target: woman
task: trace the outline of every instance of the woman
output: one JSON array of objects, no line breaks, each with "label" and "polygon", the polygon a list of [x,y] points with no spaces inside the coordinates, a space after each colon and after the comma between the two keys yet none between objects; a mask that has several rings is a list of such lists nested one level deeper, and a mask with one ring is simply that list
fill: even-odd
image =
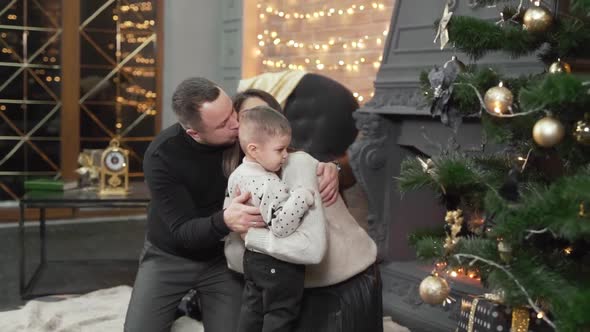
[{"label": "woman", "polygon": [[[382,331],[382,317],[381,282],[378,267],[376,263],[376,246],[374,242],[360,226],[348,211],[341,197],[337,195],[336,203],[324,207],[328,245],[326,253],[320,264],[307,266],[305,284],[306,289],[299,323],[297,331]],[[315,170],[317,161],[296,152],[290,155],[284,172],[281,177],[295,181],[318,181],[314,173],[307,170]],[[234,108],[239,112],[248,108],[260,105],[266,105],[281,111],[280,104],[269,94],[260,90],[247,90],[234,97]],[[227,153],[224,163],[230,173],[240,160],[240,151],[235,149]],[[240,271],[243,250],[233,252],[228,255],[228,263],[232,269]]]}]

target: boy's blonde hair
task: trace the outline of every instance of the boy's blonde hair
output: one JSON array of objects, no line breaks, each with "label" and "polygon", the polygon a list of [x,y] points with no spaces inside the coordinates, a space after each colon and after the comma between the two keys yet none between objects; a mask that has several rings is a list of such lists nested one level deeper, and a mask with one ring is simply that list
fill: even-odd
[{"label": "boy's blonde hair", "polygon": [[254,143],[261,143],[273,137],[287,135],[291,136],[291,127],[287,118],[277,111],[270,107],[266,106],[258,106],[253,108],[241,111],[239,117],[240,128],[239,131],[239,140],[243,151],[246,151],[247,144]]}]

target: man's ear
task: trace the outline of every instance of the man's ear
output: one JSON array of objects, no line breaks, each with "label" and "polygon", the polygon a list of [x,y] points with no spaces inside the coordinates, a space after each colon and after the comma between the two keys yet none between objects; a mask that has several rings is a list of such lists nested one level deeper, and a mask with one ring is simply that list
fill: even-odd
[{"label": "man's ear", "polygon": [[194,139],[196,140],[200,140],[201,139],[199,133],[193,129],[191,128],[188,129],[187,128],[185,132]]}]

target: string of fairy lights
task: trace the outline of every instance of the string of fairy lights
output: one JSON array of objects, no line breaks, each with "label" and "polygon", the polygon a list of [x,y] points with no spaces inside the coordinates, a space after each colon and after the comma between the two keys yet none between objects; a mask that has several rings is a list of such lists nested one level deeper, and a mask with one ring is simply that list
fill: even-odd
[{"label": "string of fairy lights", "polygon": [[[309,9],[306,5],[306,10],[282,9],[275,5],[260,2],[257,4],[259,23],[259,31],[256,37],[257,47],[254,51],[254,55],[258,57],[263,71],[283,70],[288,69],[321,72],[343,73],[349,77],[364,75],[370,70],[369,75],[374,75],[380,67],[382,59],[382,51],[388,31],[389,16],[385,19],[383,29],[376,33],[373,28],[371,33],[359,35],[358,30],[346,30],[355,34],[351,36],[341,35],[319,38],[305,38],[316,34],[302,34],[298,32],[286,32],[276,27],[281,27],[286,24],[308,24],[315,29],[322,24],[328,26],[332,25],[339,20],[358,15],[367,15],[390,14],[392,8],[391,3],[373,2],[330,6],[325,4],[320,8]],[[352,91],[359,102],[365,101],[369,96]]]},{"label": "string of fairy lights", "polygon": [[261,3],[257,3],[257,7],[261,12],[259,18],[263,19],[269,16],[274,16],[286,19],[286,20],[291,19],[310,20],[319,19],[325,17],[349,15],[353,15],[364,11],[377,10],[381,11],[385,10],[387,6],[385,4],[378,2],[373,2],[370,4],[354,4],[344,7],[329,7],[325,6],[324,8],[313,11],[284,11],[277,8],[274,8],[270,5],[265,6]]}]

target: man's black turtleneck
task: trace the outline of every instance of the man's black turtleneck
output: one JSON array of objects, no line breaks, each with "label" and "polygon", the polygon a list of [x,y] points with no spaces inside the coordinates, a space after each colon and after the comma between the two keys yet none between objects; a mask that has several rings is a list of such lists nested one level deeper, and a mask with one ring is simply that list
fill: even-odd
[{"label": "man's black turtleneck", "polygon": [[199,261],[206,260],[223,255],[223,237],[230,233],[223,219],[223,204],[227,182],[222,170],[222,156],[224,147],[201,144],[189,136],[179,124],[175,124],[161,132],[150,144],[144,156],[143,168],[146,180],[152,197],[148,214],[147,239],[155,246],[169,253]]}]

